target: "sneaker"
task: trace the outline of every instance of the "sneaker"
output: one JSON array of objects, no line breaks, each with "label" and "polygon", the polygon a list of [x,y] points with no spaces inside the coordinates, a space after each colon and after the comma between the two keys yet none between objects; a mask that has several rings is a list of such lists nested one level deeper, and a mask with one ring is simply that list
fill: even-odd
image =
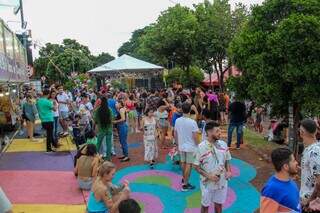
[{"label": "sneaker", "polygon": [[119,157],[117,158],[121,160],[127,157],[125,156],[120,156],[122,157]]},{"label": "sneaker", "polygon": [[126,157],[122,159],[121,162],[126,162],[130,161],[130,158],[128,157]]},{"label": "sneaker", "polygon": [[237,147],[236,150],[240,150],[240,147]]},{"label": "sneaker", "polygon": [[194,190],[196,187],[188,183],[187,186],[189,189],[190,190]]},{"label": "sneaker", "polygon": [[196,187],[190,184],[185,184],[187,185],[182,185],[182,191],[186,192],[187,191],[194,190],[195,188]]},{"label": "sneaker", "polygon": [[150,169],[153,170],[154,168],[154,164],[152,162],[150,165]]}]

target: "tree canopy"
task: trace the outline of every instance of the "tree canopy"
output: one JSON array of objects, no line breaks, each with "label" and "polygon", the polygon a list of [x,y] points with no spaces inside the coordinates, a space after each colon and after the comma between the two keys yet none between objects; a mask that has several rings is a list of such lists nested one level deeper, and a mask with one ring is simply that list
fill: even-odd
[{"label": "tree canopy", "polygon": [[67,79],[70,75],[72,71],[83,73],[95,67],[108,62],[114,59],[114,57],[107,53],[102,53],[97,56],[93,56],[87,46],[81,44],[73,39],[64,39],[62,44],[56,44],[48,43],[40,49],[39,53],[39,57],[35,60],[34,64],[36,71],[37,76],[45,75],[49,79],[53,81],[62,81]]},{"label": "tree canopy", "polygon": [[212,3],[206,0],[202,3],[195,5],[195,13],[198,23],[197,36],[196,55],[200,63],[201,67],[209,73],[216,72],[220,83],[220,89],[224,89],[223,81],[225,73],[228,71],[228,60],[227,49],[235,33],[239,30],[243,23],[247,21],[249,10],[242,4],[237,4],[234,10],[232,11],[228,0],[216,0]]},{"label": "tree canopy", "polygon": [[184,7],[179,4],[169,8],[161,13],[156,22],[142,29],[134,31],[130,40],[122,45],[118,51],[119,55],[126,54],[161,65],[170,69],[176,65],[185,71],[187,76],[191,75],[188,68],[192,66],[197,66],[210,73],[216,71],[221,81],[221,87],[223,90],[223,76],[227,70],[228,62],[227,50],[230,42],[235,34],[247,19],[249,14],[248,9],[242,4],[237,4],[234,10],[232,11],[228,0],[214,0],[213,3],[206,0],[202,3],[198,4],[192,8]]},{"label": "tree canopy", "polygon": [[230,85],[240,96],[255,99],[259,104],[270,103],[276,114],[288,115],[288,106],[291,105],[295,108],[296,113],[300,111],[310,112],[314,115],[319,110],[320,98],[320,72],[319,68],[320,64],[320,1],[316,0],[286,0],[280,1],[268,0],[261,6],[257,6],[253,9],[252,14],[248,22],[235,37],[231,43],[230,48],[233,63],[242,70],[242,76],[231,80]]}]

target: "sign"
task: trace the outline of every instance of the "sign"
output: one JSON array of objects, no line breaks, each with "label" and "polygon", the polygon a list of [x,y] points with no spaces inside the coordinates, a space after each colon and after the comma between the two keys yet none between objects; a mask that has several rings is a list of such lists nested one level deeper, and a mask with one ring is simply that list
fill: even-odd
[{"label": "sign", "polygon": [[28,65],[27,66],[27,74],[30,79],[34,74],[34,68],[32,66]]}]

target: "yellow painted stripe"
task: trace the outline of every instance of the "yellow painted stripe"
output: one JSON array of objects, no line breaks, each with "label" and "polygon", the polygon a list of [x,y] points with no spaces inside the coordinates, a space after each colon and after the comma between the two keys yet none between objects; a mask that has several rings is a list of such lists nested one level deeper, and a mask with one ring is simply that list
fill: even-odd
[{"label": "yellow painted stripe", "polygon": [[[46,151],[46,147],[45,138],[40,138],[42,139],[38,139],[38,142],[33,142],[28,139],[14,139],[8,148],[6,152],[23,152],[42,151]],[[76,150],[76,146],[72,143],[72,141],[71,137],[66,137],[59,140],[59,143],[63,145],[56,151],[67,151]]]},{"label": "yellow painted stripe", "polygon": [[13,212],[16,213],[49,213],[47,212],[54,213],[82,213],[86,212],[86,206],[84,205],[61,205],[43,204],[14,204],[13,207]]}]

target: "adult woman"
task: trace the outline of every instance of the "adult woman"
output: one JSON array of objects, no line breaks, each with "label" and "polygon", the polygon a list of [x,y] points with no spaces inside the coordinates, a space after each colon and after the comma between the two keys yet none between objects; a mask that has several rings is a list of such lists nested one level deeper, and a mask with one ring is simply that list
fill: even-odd
[{"label": "adult woman", "polygon": [[137,116],[136,105],[135,98],[134,94],[130,94],[129,98],[126,102],[126,107],[128,114],[128,119],[130,130],[131,133],[137,132],[136,126],[137,122]]},{"label": "adult woman", "polygon": [[[53,132],[55,141],[58,141],[58,130],[59,114],[59,110],[55,110],[57,111],[53,111],[54,119],[54,128]],[[58,109],[58,103],[56,99],[56,97],[57,93],[56,93],[55,89],[52,89],[49,96],[49,99],[52,100],[54,107]]]},{"label": "adult woman", "polygon": [[116,105],[118,113],[117,112],[117,116],[114,122],[113,123],[117,125],[117,128],[119,136],[119,140],[122,148],[123,156],[119,158],[123,162],[129,161],[130,159],[128,156],[128,148],[127,139],[128,133],[127,116],[126,111],[123,100],[119,100]]},{"label": "adult woman", "polygon": [[96,146],[93,144],[87,144],[85,150],[85,155],[82,155],[77,161],[76,166],[74,172],[77,177],[78,182],[80,189],[89,190],[91,190],[92,185],[93,181],[97,175],[98,169],[99,164],[100,160],[97,154]]},{"label": "adult woman", "polygon": [[143,118],[142,123],[144,134],[143,138],[144,142],[144,151],[145,149],[144,160],[146,161],[150,164],[150,168],[153,169],[155,161],[158,156],[158,151],[156,139],[156,118],[155,120],[153,109],[148,109],[147,108],[146,113],[147,116]]},{"label": "adult woman", "polygon": [[26,101],[23,105],[22,112],[23,110],[23,116],[26,121],[27,129],[27,134],[29,139],[34,142],[36,141],[38,141],[33,138],[34,132],[35,120],[38,115],[38,112],[34,101],[31,95],[27,95],[26,100]]},{"label": "adult woman", "polygon": [[164,149],[168,148],[165,141],[166,139],[166,135],[168,131],[170,125],[168,119],[169,113],[168,115],[167,109],[169,106],[169,105],[165,99],[164,99],[160,101],[158,105],[158,109],[156,113],[157,122],[157,126],[159,129],[159,137],[160,147],[164,148]]},{"label": "adult woman", "polygon": [[102,97],[100,106],[94,111],[94,115],[93,118],[97,128],[98,134],[97,132],[98,141],[97,146],[97,150],[99,151],[103,140],[105,139],[106,148],[105,159],[106,160],[110,161],[111,159],[111,151],[112,145],[111,141],[112,137],[112,114],[111,110],[108,106],[108,102],[106,97]]},{"label": "adult woman", "polygon": [[123,200],[128,199],[130,191],[128,187],[128,183],[125,183],[123,188],[119,190],[114,190],[115,188],[112,183],[112,179],[116,171],[115,166],[112,162],[105,161],[99,169],[99,174],[92,187],[92,191],[90,192],[87,209],[87,213],[114,213],[118,211],[118,207],[119,203]]},{"label": "adult woman", "polygon": [[219,93],[218,102],[219,100],[219,105],[220,119],[220,123],[223,125],[227,123],[226,110],[226,102],[224,93]]}]

